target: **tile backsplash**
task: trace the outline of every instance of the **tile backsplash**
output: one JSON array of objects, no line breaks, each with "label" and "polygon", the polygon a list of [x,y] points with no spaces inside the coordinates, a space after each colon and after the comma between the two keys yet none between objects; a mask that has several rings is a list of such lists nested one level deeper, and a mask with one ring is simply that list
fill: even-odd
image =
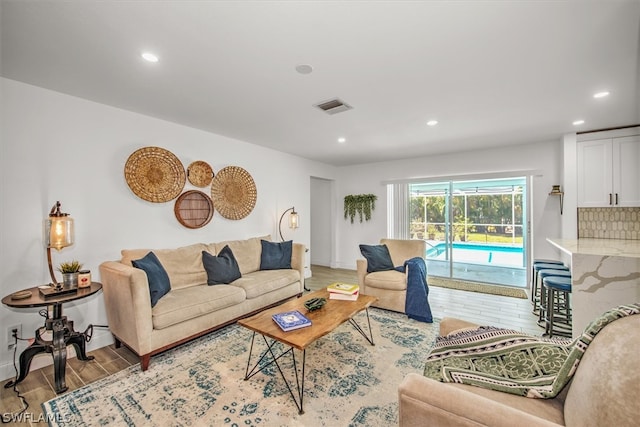
[{"label": "tile backsplash", "polygon": [[635,240],[640,239],[640,207],[626,208],[612,207],[610,208],[578,208],[578,238],[595,238],[612,239]]}]

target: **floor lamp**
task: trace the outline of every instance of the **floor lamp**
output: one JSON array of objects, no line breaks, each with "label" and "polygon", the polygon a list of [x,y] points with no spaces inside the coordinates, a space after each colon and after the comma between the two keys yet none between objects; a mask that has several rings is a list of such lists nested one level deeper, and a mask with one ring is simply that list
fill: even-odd
[{"label": "floor lamp", "polygon": [[[290,211],[289,220],[289,228],[294,229],[299,228],[299,214],[295,211],[295,207],[291,207],[283,212],[280,218],[278,228],[279,234],[282,242],[284,239],[282,232],[282,222],[286,214],[286,213]],[[304,277],[302,278],[304,290],[309,291],[305,284],[305,280]]]}]

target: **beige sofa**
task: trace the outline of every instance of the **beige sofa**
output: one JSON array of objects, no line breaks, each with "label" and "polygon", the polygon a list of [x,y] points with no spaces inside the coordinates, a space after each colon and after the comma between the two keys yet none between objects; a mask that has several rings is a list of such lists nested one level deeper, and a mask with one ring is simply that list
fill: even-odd
[{"label": "beige sofa", "polygon": [[[615,320],[600,331],[587,349],[570,383],[553,399],[534,399],[468,385],[437,382],[415,373],[407,375],[399,386],[399,424],[404,427],[421,426],[566,426],[586,427],[591,426],[608,426],[625,427],[636,426],[640,421],[640,360],[637,353],[640,346],[640,314]],[[475,325],[454,319],[442,319],[440,334],[446,335],[455,330]]]},{"label": "beige sofa", "polygon": [[[367,273],[367,259],[356,259],[358,281],[361,293],[368,295],[375,296],[379,299],[372,306],[404,313],[407,288],[407,273],[394,270],[382,271]],[[398,267],[403,265],[405,261],[415,257],[424,257],[426,252],[426,242],[423,240],[380,239],[380,244],[386,245],[389,251],[394,266]]]},{"label": "beige sofa", "polygon": [[[271,270],[260,270],[261,250],[261,239],[270,240],[270,235],[248,239],[206,244],[200,243],[175,249],[145,249],[123,250],[121,261],[106,261],[99,266],[109,327],[118,346],[123,343],[141,357],[141,370],[148,369],[151,356],[198,337],[295,296],[300,296],[303,291],[304,269],[304,245],[293,243],[291,269]],[[242,277],[228,285],[207,285],[207,274],[202,262],[202,250],[215,255],[226,245],[230,247],[237,261]],[[131,261],[142,258],[150,251],[154,252],[168,274],[172,289],[152,307],[147,276],[144,271],[133,267]]]}]

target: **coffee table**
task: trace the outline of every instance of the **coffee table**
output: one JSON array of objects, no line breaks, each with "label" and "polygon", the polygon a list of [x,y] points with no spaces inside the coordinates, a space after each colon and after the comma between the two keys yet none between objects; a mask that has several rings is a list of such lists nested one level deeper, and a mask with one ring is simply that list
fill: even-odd
[{"label": "coffee table", "polygon": [[[240,325],[253,331],[245,376],[245,381],[273,364],[275,364],[300,414],[303,414],[304,380],[306,356],[306,349],[318,339],[334,330],[343,323],[349,321],[360,334],[365,337],[371,345],[375,345],[373,339],[368,311],[368,307],[378,299],[375,297],[361,294],[356,301],[331,300],[326,289],[313,292],[275,307],[263,311],[255,315],[238,321]],[[298,310],[312,321],[312,326],[285,332],[272,320],[272,315],[293,310]],[[288,354],[291,356],[296,382],[295,386],[288,382],[277,360]],[[258,358],[257,362],[251,367],[252,356],[256,333],[261,335],[267,347]],[[304,307],[304,301],[319,297],[326,298],[327,302],[321,309],[310,312]],[[362,311],[366,312],[368,335],[353,317]],[[300,350],[302,354],[301,375],[298,371],[294,349]],[[277,341],[283,344],[289,348],[276,356],[274,346]]]}]

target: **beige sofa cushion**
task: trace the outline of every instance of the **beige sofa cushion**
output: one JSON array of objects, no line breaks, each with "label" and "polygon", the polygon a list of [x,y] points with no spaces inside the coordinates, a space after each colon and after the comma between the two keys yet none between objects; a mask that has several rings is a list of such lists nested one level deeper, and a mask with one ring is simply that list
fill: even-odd
[{"label": "beige sofa cushion", "polygon": [[225,245],[228,245],[232,251],[237,262],[242,275],[260,270],[261,246],[260,240],[266,240],[271,241],[271,236],[267,235],[266,236],[250,238],[245,240],[236,240],[207,244],[207,250],[214,255],[216,255],[223,249]]},{"label": "beige sofa cushion", "polygon": [[563,407],[561,398],[549,399],[533,399],[467,385],[437,382],[416,373],[409,373],[401,382],[398,389],[399,399],[399,426],[404,427],[441,426],[454,426],[477,427],[482,426],[511,427],[518,426],[527,427],[534,426],[559,427],[564,425]]},{"label": "beige sofa cushion", "polygon": [[170,280],[172,289],[177,289],[197,285],[206,284],[207,280],[207,276],[202,261],[202,251],[208,249],[207,245],[200,243],[174,249],[143,249],[121,250],[122,257],[121,262],[130,265],[132,260],[140,259],[146,255],[150,251],[154,252],[167,272]]},{"label": "beige sofa cushion", "polygon": [[370,287],[374,288],[400,291],[405,290],[407,286],[406,281],[406,273],[393,270],[389,270],[387,271],[382,271],[370,273],[366,275],[364,280],[366,287]]},{"label": "beige sofa cushion", "polygon": [[284,270],[268,270],[256,271],[244,275],[239,279],[234,282],[230,285],[240,287],[245,291],[247,299],[257,298],[267,293],[287,286],[301,279],[298,271],[293,269],[289,270]]},{"label": "beige sofa cushion", "polygon": [[244,290],[240,287],[228,285],[215,285],[209,286],[205,284],[204,285],[194,286],[177,289],[171,291],[158,301],[156,305],[152,310],[152,321],[154,329],[162,329],[172,325],[241,303],[246,299]]}]

